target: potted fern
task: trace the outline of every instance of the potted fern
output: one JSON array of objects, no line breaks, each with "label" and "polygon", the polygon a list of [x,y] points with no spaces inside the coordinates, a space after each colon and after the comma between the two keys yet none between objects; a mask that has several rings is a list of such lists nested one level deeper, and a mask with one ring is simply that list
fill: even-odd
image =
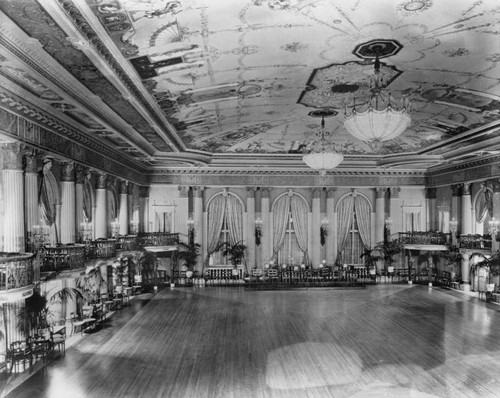
[{"label": "potted fern", "polygon": [[233,266],[236,271],[237,266],[241,264],[246,254],[247,246],[243,244],[241,240],[235,243],[231,243],[227,241],[224,241],[219,244],[216,250],[221,252],[224,257],[229,257],[229,261]]},{"label": "potted fern", "polygon": [[186,276],[190,281],[193,276],[193,270],[196,265],[198,256],[199,256],[201,247],[200,244],[196,243],[190,241],[189,243],[179,242],[178,245],[179,250],[178,255],[178,259],[183,261],[186,268]]}]

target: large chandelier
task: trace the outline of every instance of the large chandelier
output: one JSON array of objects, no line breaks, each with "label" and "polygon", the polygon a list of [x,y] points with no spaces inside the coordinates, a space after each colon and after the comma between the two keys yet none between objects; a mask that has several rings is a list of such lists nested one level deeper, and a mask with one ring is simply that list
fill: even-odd
[{"label": "large chandelier", "polygon": [[363,104],[357,109],[354,102],[352,113],[348,116],[346,108],[344,125],[348,132],[355,137],[364,142],[374,151],[378,151],[381,147],[383,142],[397,137],[407,129],[411,125],[410,109],[409,102],[404,98],[403,105],[399,110],[394,105],[395,101],[389,92],[385,92],[384,89],[387,84],[383,76],[380,72],[380,62],[377,56],[375,62],[374,74],[371,80],[370,85],[371,96],[368,101]]},{"label": "large chandelier", "polygon": [[303,160],[306,164],[306,165],[315,170],[318,170],[321,176],[326,175],[326,172],[335,168],[342,162],[344,157],[342,153],[337,152],[332,148],[331,150],[327,150],[326,137],[332,134],[325,130],[325,123],[324,116],[322,116],[321,125],[321,130],[316,134],[320,137],[320,141],[315,143],[314,147],[310,152],[303,154]]}]

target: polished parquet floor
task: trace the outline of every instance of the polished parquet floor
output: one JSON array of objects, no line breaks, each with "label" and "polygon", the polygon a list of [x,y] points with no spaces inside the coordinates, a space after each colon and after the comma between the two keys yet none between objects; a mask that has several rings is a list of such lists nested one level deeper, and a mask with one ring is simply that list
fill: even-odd
[{"label": "polished parquet floor", "polygon": [[152,297],[135,297],[131,306],[113,315],[110,326],[83,338],[66,352],[11,393],[8,397],[90,398],[139,397],[233,397],[237,398],[254,397],[393,397],[500,397],[500,307],[456,292],[420,286],[382,285],[359,289],[315,289],[270,291],[250,291],[243,288],[180,288],[162,290]]}]

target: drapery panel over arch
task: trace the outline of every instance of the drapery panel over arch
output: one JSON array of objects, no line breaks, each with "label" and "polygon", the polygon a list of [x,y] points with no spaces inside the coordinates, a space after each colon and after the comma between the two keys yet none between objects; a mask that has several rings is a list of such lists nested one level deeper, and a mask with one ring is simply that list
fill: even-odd
[{"label": "drapery panel over arch", "polygon": [[229,243],[232,244],[243,241],[243,214],[244,210],[241,202],[237,196],[229,192],[225,191],[213,197],[208,206],[207,213],[208,230],[207,235],[208,242],[207,249],[209,255],[213,254],[220,242],[220,237],[225,220],[229,233]]},{"label": "drapery panel over arch", "polygon": [[92,187],[90,183],[91,182],[85,181],[84,185],[83,186],[83,211],[85,219],[88,222],[92,222]]},{"label": "drapery panel over arch", "polygon": [[303,258],[302,262],[309,265],[310,262],[308,254],[308,222],[309,208],[307,202],[301,197],[289,190],[288,194],[282,196],[278,198],[273,207],[273,257],[277,259],[279,251],[283,248],[286,235],[290,213],[293,220],[294,231],[298,247],[303,254]]},{"label": "drapery panel over arch", "polygon": [[485,187],[479,194],[476,199],[475,208],[475,217],[477,223],[483,223],[488,214],[491,218],[493,215],[493,195],[491,190]]}]

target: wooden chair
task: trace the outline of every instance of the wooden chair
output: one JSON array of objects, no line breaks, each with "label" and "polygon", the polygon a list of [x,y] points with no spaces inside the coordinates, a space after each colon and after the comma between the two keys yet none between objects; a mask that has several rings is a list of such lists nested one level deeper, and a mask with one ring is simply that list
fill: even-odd
[{"label": "wooden chair", "polygon": [[66,328],[66,326],[52,326],[50,330],[50,334],[52,345],[55,349],[57,346],[58,351],[64,353],[65,353]]},{"label": "wooden chair", "polygon": [[11,374],[15,367],[17,373],[20,371],[20,365],[23,364],[23,371],[26,370],[26,363],[28,362],[31,368],[32,360],[32,353],[30,345],[23,341],[17,341],[11,343],[9,352],[8,353],[8,360],[11,362],[10,371]]}]

